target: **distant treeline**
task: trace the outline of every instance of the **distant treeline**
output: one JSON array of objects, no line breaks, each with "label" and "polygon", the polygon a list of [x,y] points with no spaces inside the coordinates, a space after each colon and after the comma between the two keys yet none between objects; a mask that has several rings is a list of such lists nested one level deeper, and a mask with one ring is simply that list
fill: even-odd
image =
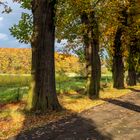
[{"label": "distant treeline", "polygon": [[[0,48],[0,73],[13,74],[30,74],[31,72],[31,49],[27,48],[21,48],[23,49],[15,48]],[[78,57],[76,57],[72,55],[65,54],[61,54],[55,53],[56,63],[56,72],[59,73],[80,73],[82,67],[80,62],[79,61]]]}]

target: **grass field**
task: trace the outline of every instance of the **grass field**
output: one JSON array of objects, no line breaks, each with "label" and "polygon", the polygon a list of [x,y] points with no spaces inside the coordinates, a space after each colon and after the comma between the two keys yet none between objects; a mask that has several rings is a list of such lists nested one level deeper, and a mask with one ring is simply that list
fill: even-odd
[{"label": "grass field", "polygon": [[[27,95],[29,88],[31,80],[31,76],[29,75],[0,75],[0,103],[7,103],[16,102],[20,100],[22,100],[23,97]],[[56,82],[57,92],[59,94],[74,92],[79,92],[85,89],[86,83],[86,79],[82,77],[61,77],[57,76],[56,78],[57,84]],[[107,83],[108,83],[108,86],[112,81],[112,80],[111,76],[103,76],[101,80],[102,84]]]},{"label": "grass field", "polygon": [[[84,92],[85,86],[86,86],[86,82],[85,78],[79,77],[62,77],[56,76],[57,82],[57,91],[59,100],[61,104],[65,110],[59,113],[55,112],[50,114],[49,113],[44,115],[38,116],[33,115],[35,114],[29,114],[25,113],[26,101],[28,97],[28,92],[31,79],[31,75],[0,75],[0,127],[2,131],[0,131],[0,139],[4,139],[10,136],[17,134],[22,130],[31,129],[32,127],[36,127],[61,118],[66,116],[72,113],[77,113],[90,108],[97,105],[104,103],[103,98],[115,98],[127,94],[131,92],[131,90],[127,88],[122,90],[117,90],[112,88],[112,80],[111,76],[109,76],[103,75],[101,81],[101,87],[100,97],[102,97],[98,100],[90,100]],[[139,89],[140,89],[140,85],[137,86],[132,88]]]}]

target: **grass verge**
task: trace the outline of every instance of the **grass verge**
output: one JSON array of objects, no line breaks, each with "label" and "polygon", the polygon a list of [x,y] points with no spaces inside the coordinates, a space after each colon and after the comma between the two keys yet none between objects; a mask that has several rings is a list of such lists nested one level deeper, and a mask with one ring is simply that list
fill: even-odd
[{"label": "grass verge", "polygon": [[[70,79],[66,82],[60,83],[61,85],[59,88],[62,90],[58,96],[61,105],[66,109],[60,112],[54,112],[48,113],[44,115],[36,116],[32,114],[26,114],[24,111],[26,104],[27,95],[28,91],[28,87],[6,87],[0,87],[0,129],[1,127],[0,135],[0,139],[6,139],[11,136],[19,134],[22,131],[32,129],[32,128],[44,125],[48,123],[56,121],[62,118],[72,114],[75,113],[79,113],[85,110],[90,108],[105,103],[102,99],[106,98],[115,98],[120,97],[129,93],[132,92],[132,88],[138,90],[136,89],[140,89],[140,85],[133,87],[127,87],[126,89],[120,90],[115,89],[111,88],[111,83],[110,81],[107,87],[102,89],[100,93],[100,97],[101,99],[97,100],[90,100],[83,92],[84,87],[85,89],[85,80],[83,79],[79,79],[73,78],[75,79]],[[103,84],[105,83],[102,80]],[[106,82],[106,78],[104,78],[105,80]]]}]

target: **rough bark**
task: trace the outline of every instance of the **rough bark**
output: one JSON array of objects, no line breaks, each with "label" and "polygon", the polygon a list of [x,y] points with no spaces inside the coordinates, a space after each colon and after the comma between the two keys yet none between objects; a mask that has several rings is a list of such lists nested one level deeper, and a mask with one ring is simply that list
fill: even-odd
[{"label": "rough bark", "polygon": [[131,86],[135,86],[137,83],[136,69],[136,65],[135,58],[137,54],[137,44],[138,40],[137,39],[132,37],[130,43],[129,49],[128,64],[128,85]]},{"label": "rough bark", "polygon": [[138,41],[135,28],[134,24],[136,24],[136,20],[135,19],[137,14],[137,10],[135,9],[137,4],[135,3],[138,3],[134,0],[130,0],[129,3],[130,1],[130,7],[131,7],[129,11],[129,17],[128,15],[129,21],[129,26],[128,24],[130,32],[129,37],[130,35],[130,40],[128,52],[129,52],[128,61],[128,85],[131,86],[135,86],[137,83],[136,69],[136,65],[137,65],[135,61],[136,56],[137,58],[137,53],[139,52]]},{"label": "rough bark", "polygon": [[83,36],[85,47],[85,55],[86,61],[87,79],[87,92],[89,96],[89,98],[94,99],[99,97],[100,84],[101,72],[101,67],[99,53],[99,37],[98,24],[95,15],[94,11],[91,11],[88,16],[86,13],[84,13],[82,14],[81,19],[82,23],[84,24],[86,28]]},{"label": "rough bark", "polygon": [[125,8],[121,11],[120,16],[118,19],[120,23],[120,25],[118,25],[118,26],[115,37],[114,42],[113,51],[114,49],[113,60],[113,66],[112,70],[113,74],[112,72],[113,76],[113,87],[119,89],[123,89],[124,87],[124,67],[123,56],[122,45],[122,41],[121,39],[124,29],[123,30],[124,26],[127,26],[128,15],[127,14],[127,8]]},{"label": "rough bark", "polygon": [[128,85],[131,86],[135,86],[137,84],[137,80],[136,75],[135,67],[131,67],[130,69],[129,67],[128,74]]},{"label": "rough bark", "polygon": [[33,22],[34,30],[33,28],[32,47],[32,75],[34,84],[32,92],[33,92],[32,109],[36,111],[37,110],[44,112],[48,110],[56,110],[60,109],[60,106],[57,97],[56,93],[55,76],[54,52],[55,32],[55,11],[56,0],[51,0],[53,1],[47,0],[33,0],[32,3]]},{"label": "rough bark", "polygon": [[122,29],[119,27],[118,27],[115,38],[114,44],[114,48],[113,63],[113,69],[112,67],[113,75],[113,87],[119,89],[123,89],[124,87],[124,66],[122,52],[121,48],[122,44],[121,46],[122,42],[121,44]]}]

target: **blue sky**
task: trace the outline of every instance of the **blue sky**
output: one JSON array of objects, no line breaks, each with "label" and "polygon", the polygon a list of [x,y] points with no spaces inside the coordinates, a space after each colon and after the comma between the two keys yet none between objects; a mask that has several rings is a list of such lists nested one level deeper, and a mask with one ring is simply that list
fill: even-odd
[{"label": "blue sky", "polygon": [[[14,2],[13,4],[12,0],[7,0],[8,5],[11,6],[12,10],[12,12],[8,14],[3,14],[1,13],[2,9],[2,5],[0,8],[0,48],[29,48],[30,46],[31,45],[23,44],[24,43],[19,43],[18,40],[11,35],[10,34],[9,28],[14,24],[17,24],[21,16],[22,11],[23,12],[27,12],[27,10],[25,11],[24,9],[20,8],[20,5],[19,4]],[[66,42],[65,40],[60,44],[56,43],[57,49],[63,46]]]},{"label": "blue sky", "polygon": [[30,47],[30,45],[19,43],[18,40],[17,41],[14,37],[13,38],[10,34],[9,28],[14,24],[17,24],[20,18],[21,14],[24,10],[20,8],[20,5],[16,3],[13,3],[12,0],[7,0],[9,6],[11,6],[13,10],[11,13],[7,14],[6,13],[4,14],[1,13],[2,7],[1,5],[0,10],[0,47],[11,48],[15,48],[13,47],[20,48]]}]

